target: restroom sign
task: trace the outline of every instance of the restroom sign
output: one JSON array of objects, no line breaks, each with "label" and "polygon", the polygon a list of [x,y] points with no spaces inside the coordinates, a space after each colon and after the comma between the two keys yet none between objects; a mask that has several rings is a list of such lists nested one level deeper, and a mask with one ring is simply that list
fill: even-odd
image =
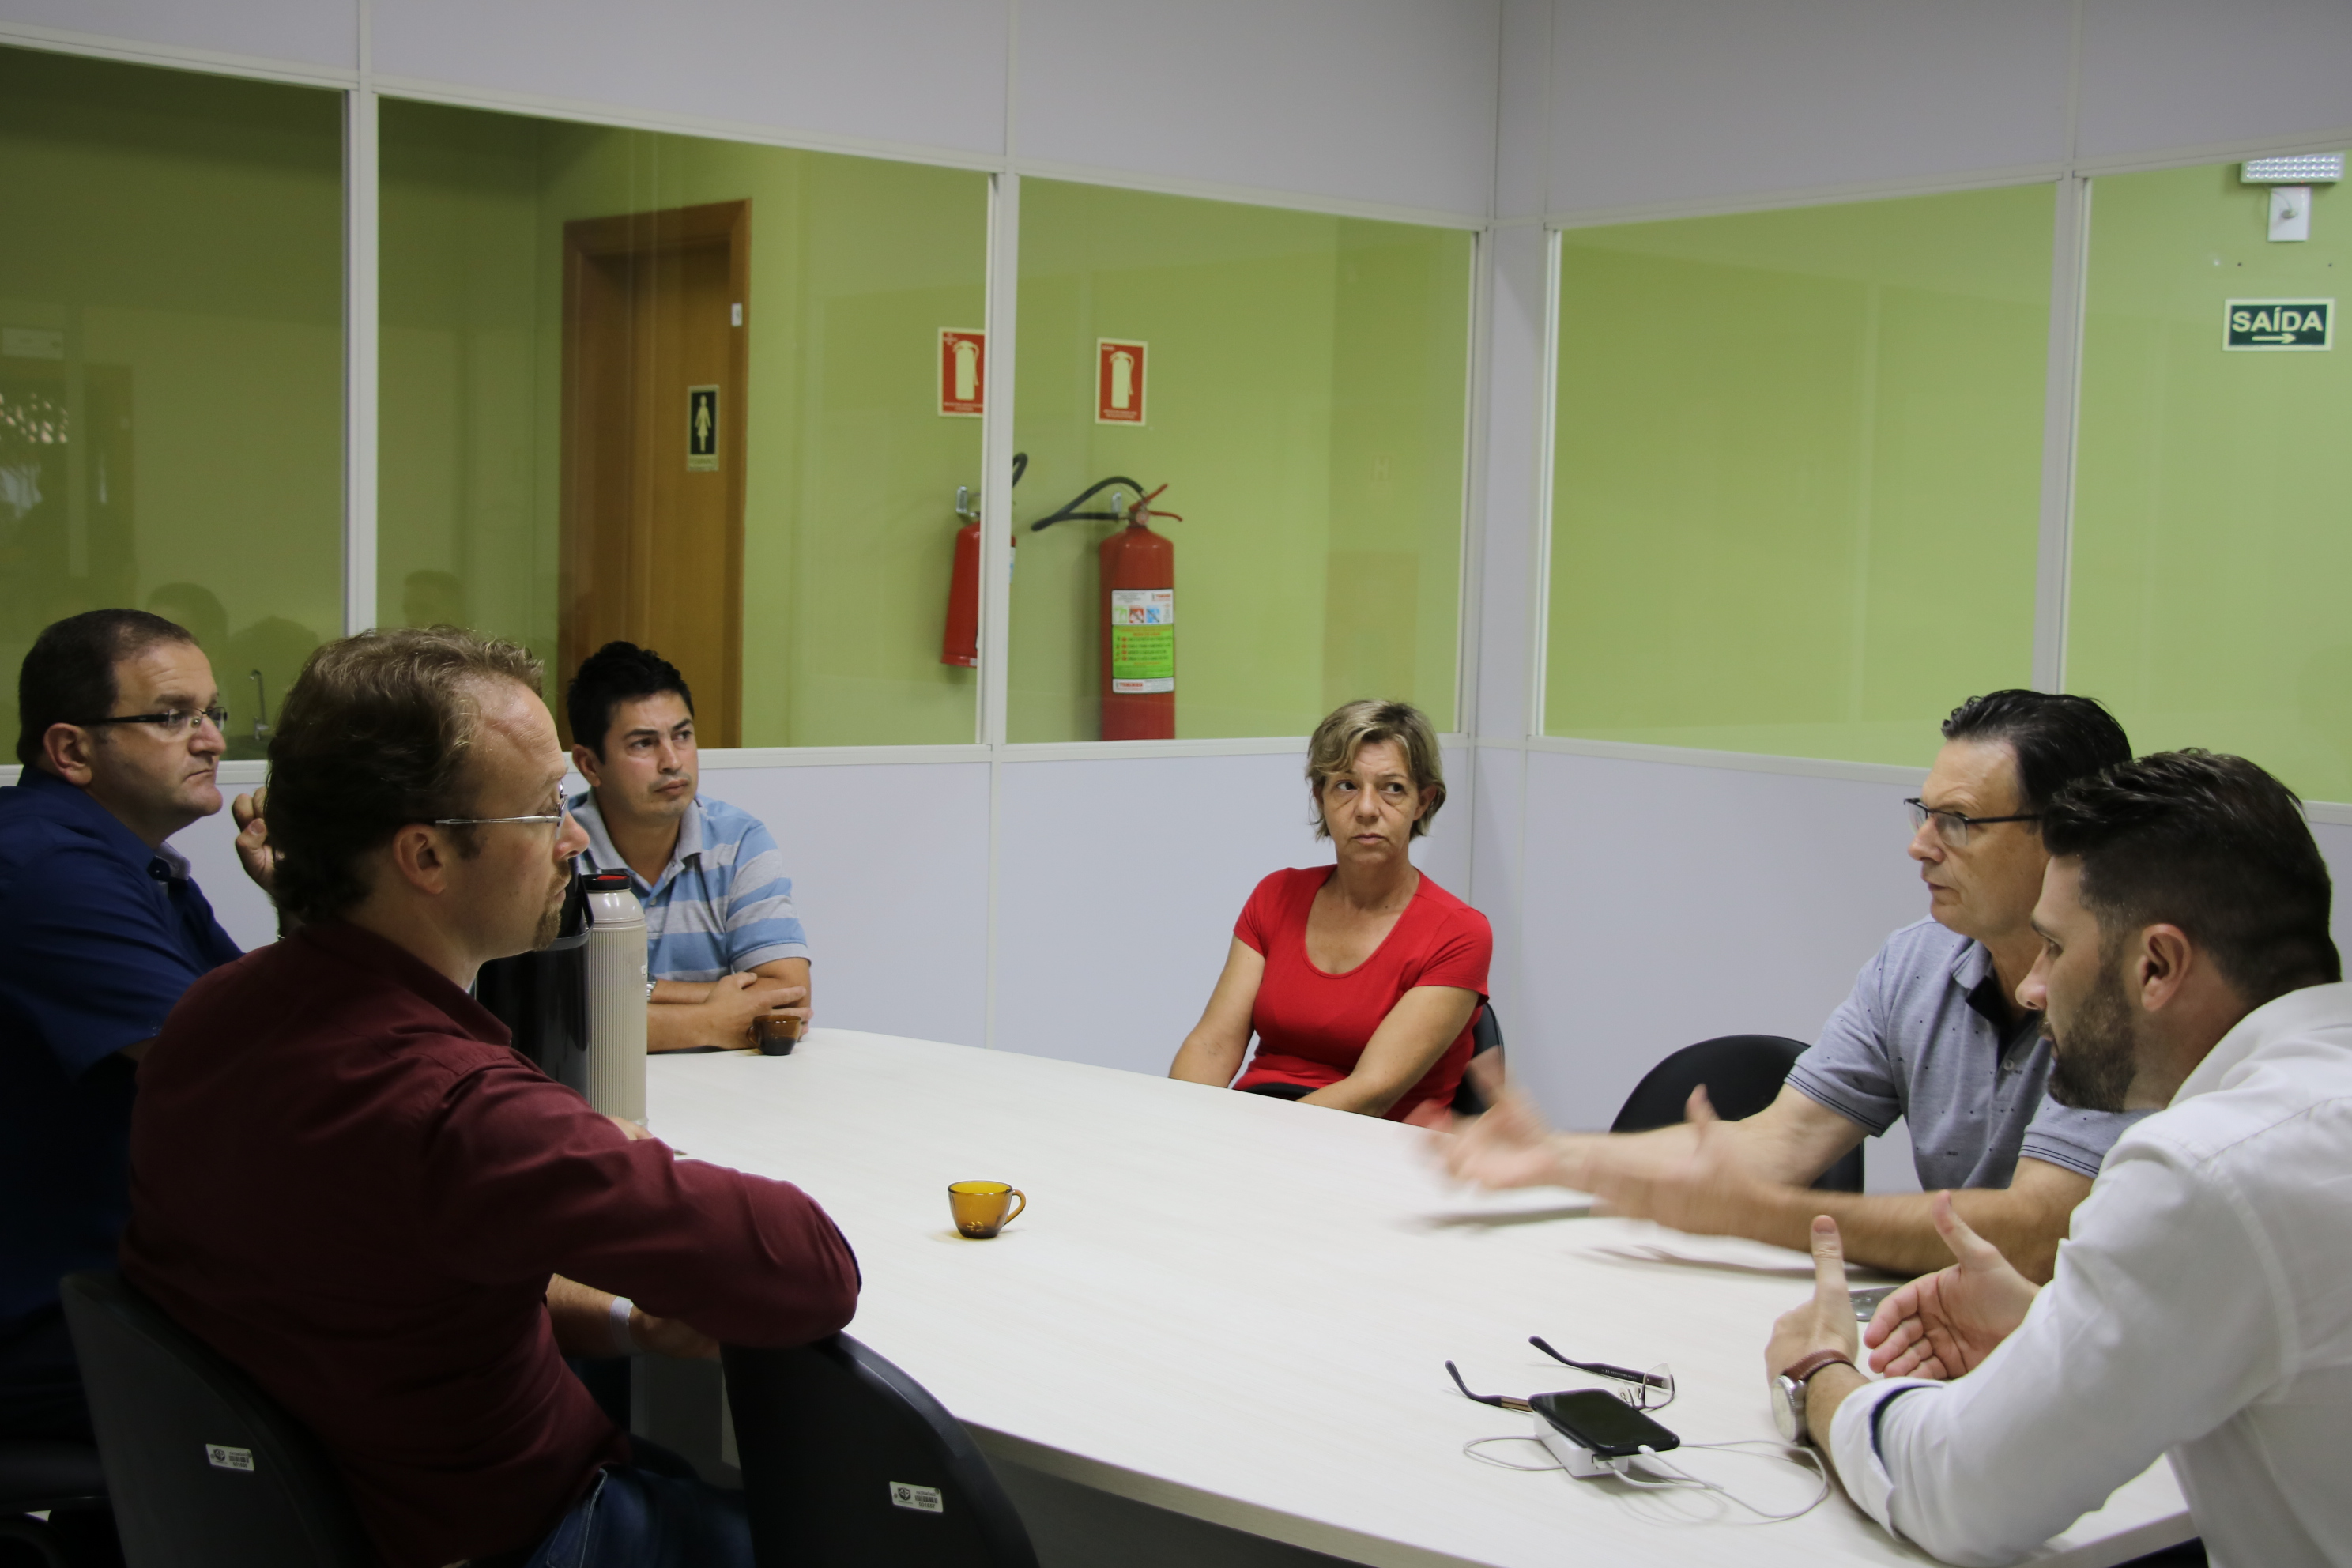
[{"label": "restroom sign", "polygon": [[719,468],[719,387],[715,384],[688,387],[687,469],[695,472],[716,471]]},{"label": "restroom sign", "polygon": [[2236,351],[2326,350],[2332,347],[2333,299],[2316,300],[2230,300],[2225,302],[2225,350]]},{"label": "restroom sign", "polygon": [[944,416],[978,416],[983,413],[985,363],[984,331],[943,328],[940,334],[939,386],[939,413]]},{"label": "restroom sign", "polygon": [[1097,339],[1097,423],[1141,426],[1145,421],[1146,346],[1144,342]]}]

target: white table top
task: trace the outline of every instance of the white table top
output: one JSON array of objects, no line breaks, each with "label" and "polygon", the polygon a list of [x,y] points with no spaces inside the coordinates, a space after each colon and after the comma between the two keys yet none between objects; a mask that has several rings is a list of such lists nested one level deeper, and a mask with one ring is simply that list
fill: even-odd
[{"label": "white table top", "polygon": [[[1055,1059],[822,1028],[786,1058],[737,1054],[652,1058],[648,1117],[655,1133],[688,1154],[798,1184],[829,1210],[859,1254],[865,1292],[851,1332],[920,1380],[994,1454],[1145,1502],[1367,1563],[1549,1568],[1568,1559],[1748,1564],[1924,1562],[1837,1495],[1798,1521],[1763,1525],[1717,1498],[1500,1469],[1463,1456],[1465,1438],[1527,1432],[1528,1416],[1465,1402],[1443,1371],[1451,1357],[1475,1390],[1519,1394],[1598,1384],[1528,1347],[1537,1333],[1570,1355],[1638,1367],[1671,1363],[1680,1395],[1661,1418],[1687,1443],[1772,1436],[1761,1358],[1771,1321],[1810,1289],[1805,1258],[1742,1243],[1708,1243],[1581,1212],[1581,1200],[1561,1191],[1488,1195],[1456,1189],[1428,1167],[1414,1130],[1380,1121]],[[2102,1568],[2190,1535],[2179,1489],[2160,1464],[2053,1544],[2045,1561]],[[1790,1464],[1684,1448],[1672,1458],[1766,1508],[1796,1507],[1815,1484]],[[950,1224],[945,1186],[972,1178],[1011,1182],[1033,1205],[994,1241],[964,1240]],[[1487,1450],[1524,1464],[1545,1460],[1530,1444]]]}]

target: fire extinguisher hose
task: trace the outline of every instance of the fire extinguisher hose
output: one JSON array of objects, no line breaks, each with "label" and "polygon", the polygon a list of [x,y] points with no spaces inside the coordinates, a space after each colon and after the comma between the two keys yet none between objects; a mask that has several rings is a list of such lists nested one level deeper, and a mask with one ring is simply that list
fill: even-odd
[{"label": "fire extinguisher hose", "polygon": [[1125,487],[1141,495],[1145,488],[1139,482],[1124,476],[1112,476],[1097,482],[1055,511],[1030,524],[1031,531],[1036,531],[1060,521],[1126,521],[1126,513],[1112,511],[1081,511],[1076,509],[1103,490],[1116,487]]}]

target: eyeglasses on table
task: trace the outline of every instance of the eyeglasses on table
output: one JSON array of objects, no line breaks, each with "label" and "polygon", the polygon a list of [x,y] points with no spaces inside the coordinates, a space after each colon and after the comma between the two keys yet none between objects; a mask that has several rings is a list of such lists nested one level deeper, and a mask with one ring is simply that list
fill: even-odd
[{"label": "eyeglasses on table", "polygon": [[[1528,1342],[1551,1358],[1567,1365],[1629,1386],[1611,1391],[1630,1405],[1643,1411],[1663,1410],[1675,1398],[1675,1376],[1669,1364],[1660,1363],[1642,1372],[1611,1363],[1579,1360],[1566,1356],[1538,1336],[1530,1336]],[[1453,1361],[1444,1363],[1459,1390],[1471,1400],[1502,1408],[1528,1412],[1532,1407],[1527,1399],[1508,1395],[1478,1394],[1469,1389]]]}]

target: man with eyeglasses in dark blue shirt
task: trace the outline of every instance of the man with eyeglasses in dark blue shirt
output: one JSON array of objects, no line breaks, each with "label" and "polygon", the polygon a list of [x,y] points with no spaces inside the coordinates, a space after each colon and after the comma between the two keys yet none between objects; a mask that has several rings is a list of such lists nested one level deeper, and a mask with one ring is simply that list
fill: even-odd
[{"label": "man with eyeglasses in dark blue shirt", "polygon": [[[129,1209],[128,1138],[138,1061],[188,985],[241,953],[166,839],[223,806],[215,772],[226,748],[217,689],[207,658],[184,628],[151,613],[96,610],[48,626],[27,653],[19,675],[19,784],[0,791],[0,1438],[89,1438],[91,1426],[58,1297],[61,1275],[112,1266]],[[239,853],[249,874],[267,890],[270,855],[252,800],[238,798]]]}]

